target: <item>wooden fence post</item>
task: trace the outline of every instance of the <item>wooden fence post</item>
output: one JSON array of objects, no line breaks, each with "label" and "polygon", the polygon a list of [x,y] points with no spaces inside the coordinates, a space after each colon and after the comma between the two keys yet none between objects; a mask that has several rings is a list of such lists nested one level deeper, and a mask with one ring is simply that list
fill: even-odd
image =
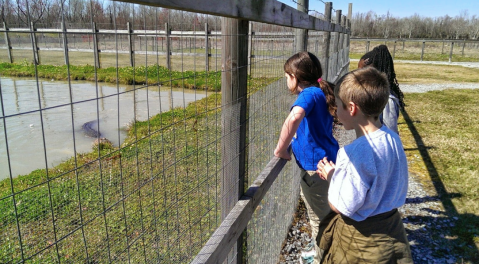
[{"label": "wooden fence post", "polygon": [[165,23],[165,27],[166,45],[166,63],[167,69],[171,71],[172,70],[171,63],[171,41],[170,37],[171,31],[169,27],[169,23]]},{"label": "wooden fence post", "polygon": [[7,49],[8,56],[9,60],[9,63],[13,63],[12,53],[11,51],[12,49],[10,40],[9,36],[8,31],[9,30],[6,24],[6,22],[3,23],[5,32],[4,31],[5,38],[5,42]]},{"label": "wooden fence post", "polygon": [[396,48],[397,40],[395,40],[394,42],[393,53],[393,57],[392,55],[393,59],[395,58]]},{"label": "wooden fence post", "polygon": [[209,48],[210,46],[209,42],[208,23],[205,23],[205,70],[208,71],[209,71],[209,59],[211,55],[210,52]]},{"label": "wooden fence post", "polygon": [[30,24],[30,34],[33,51],[33,57],[35,66],[40,64],[40,60],[37,43],[37,38],[35,33],[36,31],[33,21]]},{"label": "wooden fence post", "polygon": [[353,4],[351,3],[349,3],[348,6],[348,17],[347,15],[348,23],[348,28],[351,29],[351,25],[350,25],[352,18],[352,8]]},{"label": "wooden fence post", "polygon": [[[338,77],[341,76],[343,71],[343,66],[345,63],[346,57],[344,56],[344,52],[346,48],[346,34],[344,33],[340,33],[340,37],[338,51],[338,66],[337,68],[338,74],[336,78],[340,78]],[[346,28],[346,17],[347,16],[343,15],[341,17],[341,23],[340,23],[343,28]],[[338,70],[341,69],[341,71]]]},{"label": "wooden fence post", "polygon": [[[251,75],[251,67],[253,59],[252,57],[253,39],[253,33],[254,35],[253,26],[253,22],[249,21],[248,38],[248,60],[247,65],[248,69],[248,75],[252,76]],[[284,41],[283,44],[284,46]],[[284,48],[283,49],[284,51]]]},{"label": "wooden fence post", "polygon": [[96,23],[94,22],[92,23],[93,41],[93,48],[94,54],[95,66],[96,68],[100,68],[99,50],[98,45],[98,40]]},{"label": "wooden fence post", "polygon": [[62,26],[62,37],[63,43],[64,59],[65,65],[69,65],[68,50],[68,41],[66,33],[66,27],[65,22],[62,18],[61,28]]},{"label": "wooden fence post", "polygon": [[[324,31],[323,34],[323,42],[321,46],[321,54],[322,54],[321,58],[321,62],[323,69],[323,76],[322,78],[329,81],[329,65],[330,51],[331,33],[329,32]],[[326,2],[325,5],[325,20],[327,21],[331,21],[332,11],[332,2]]]},{"label": "wooden fence post", "polygon": [[[339,44],[338,51],[342,50],[344,47],[344,45],[345,33],[340,33],[339,36]],[[345,20],[346,16],[342,15],[341,16],[340,24],[344,29],[345,27],[345,22],[346,22]]]},{"label": "wooden fence post", "polygon": [[451,45],[449,58],[449,62],[452,62],[453,50],[454,42],[451,42]]},{"label": "wooden fence post", "polygon": [[[348,46],[347,35],[349,34],[345,33],[342,33],[343,37],[343,49],[346,49]],[[347,16],[344,16],[343,14],[342,18],[342,22],[343,28],[347,29],[348,27],[348,21]]]},{"label": "wooden fence post", "polygon": [[[335,32],[333,36],[334,41],[333,46],[334,61],[332,67],[332,69],[335,74],[334,78],[338,77],[337,76],[338,71],[339,67],[340,57],[339,53],[341,44],[340,41],[341,37],[341,33],[337,32]],[[336,10],[335,24],[339,26],[340,24],[341,26],[341,16],[342,10]]]},{"label": "wooden fence post", "polygon": [[132,34],[133,30],[132,30],[130,22],[127,22],[128,40],[129,55],[130,59],[130,66],[133,67],[134,67],[134,54],[133,43],[133,39]]},{"label": "wooden fence post", "polygon": [[445,42],[443,39],[442,45],[442,49],[441,54],[444,54],[444,50]]},{"label": "wooden fence post", "polygon": [[[337,77],[339,77],[348,72],[349,72],[350,61],[349,56],[350,38],[350,34],[345,32],[343,40],[343,65],[341,65],[342,69],[341,74]],[[345,15],[344,20],[344,26],[350,33],[350,20]],[[350,11],[351,13],[352,7],[350,5],[349,13]]]},{"label": "wooden fence post", "polygon": [[423,61],[423,58],[425,46],[425,41],[422,42],[421,58],[420,60]]},{"label": "wooden fence post", "polygon": [[[308,30],[306,29],[297,29],[299,28],[295,29],[295,42],[296,40],[295,52],[306,51],[308,50],[307,45],[308,47]],[[297,10],[298,10],[307,14],[308,13],[309,5],[309,0],[297,0]]]},{"label": "wooden fence post", "polygon": [[464,56],[464,52],[466,41],[466,39],[463,40],[462,52],[462,56]]},{"label": "wooden fence post", "polygon": [[[221,58],[222,66],[221,84],[222,98],[222,140],[221,144],[222,154],[222,170],[221,211],[222,219],[225,219],[228,214],[235,204],[245,191],[246,161],[247,154],[246,143],[247,121],[246,117],[247,111],[247,70],[248,54],[247,50],[248,44],[248,21],[229,18],[222,18],[222,54]],[[243,241],[241,235],[237,242],[237,263],[243,263]],[[231,187],[237,185],[237,189]]]},{"label": "wooden fence post", "polygon": [[365,53],[369,52],[370,45],[370,41],[368,39],[366,42],[366,52]]}]

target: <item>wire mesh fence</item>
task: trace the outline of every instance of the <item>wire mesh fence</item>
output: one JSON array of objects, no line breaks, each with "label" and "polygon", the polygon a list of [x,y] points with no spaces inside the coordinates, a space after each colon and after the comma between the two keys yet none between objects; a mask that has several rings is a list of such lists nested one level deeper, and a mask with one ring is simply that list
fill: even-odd
[{"label": "wire mesh fence", "polygon": [[[284,77],[283,65],[288,58],[295,53],[293,44],[294,34],[290,28],[282,27],[273,27],[267,24],[253,23],[252,27],[254,32],[251,71],[251,76],[257,76],[261,78],[272,77],[277,80],[269,85],[266,81],[262,89],[251,93],[248,100],[249,108],[249,135],[248,172],[249,186],[253,183],[257,175],[264,169],[271,158],[271,152],[276,146],[282,124],[287,115],[287,111],[294,101],[294,97],[289,94]],[[296,164],[289,162],[262,201],[256,210],[247,228],[247,258],[249,263],[259,263],[265,260],[278,260],[280,250],[295,210],[299,195],[299,179]],[[268,32],[268,34],[257,34],[262,32]]]},{"label": "wire mesh fence", "polygon": [[[175,23],[160,21],[160,15],[165,9],[128,4],[134,11],[136,23],[119,23],[114,12],[110,24],[97,23],[93,17],[89,28],[79,27],[64,17],[59,17],[58,28],[42,28],[37,24],[27,28],[8,28],[6,24],[1,35],[0,60],[4,74],[0,74],[0,210],[1,214],[0,263],[86,262],[91,263],[181,263],[190,261],[197,254],[245,189],[270,161],[282,124],[294,97],[288,93],[282,64],[295,52],[293,30],[288,27],[250,22],[250,31],[222,33],[222,18],[175,10],[179,20]],[[246,233],[246,249],[240,244],[231,253],[227,262],[234,262],[237,254],[245,254],[251,263],[278,259],[278,255],[298,200],[299,190],[297,166],[289,162],[255,213]],[[227,69],[221,60],[228,38],[242,38],[247,47],[249,60],[236,69]],[[241,71],[247,72],[245,93],[225,101],[226,93],[219,91],[223,83],[236,85],[234,80],[222,79],[226,72],[234,75]],[[347,48],[332,55],[329,72],[336,74],[337,68],[347,63]],[[310,32],[309,50],[321,57],[320,41],[325,41],[321,32]],[[245,142],[234,142],[242,132],[247,136]],[[18,67],[16,74],[29,77],[12,77],[12,67]],[[231,178],[240,171],[241,178]],[[245,162],[238,162],[238,156],[242,156]]]}]

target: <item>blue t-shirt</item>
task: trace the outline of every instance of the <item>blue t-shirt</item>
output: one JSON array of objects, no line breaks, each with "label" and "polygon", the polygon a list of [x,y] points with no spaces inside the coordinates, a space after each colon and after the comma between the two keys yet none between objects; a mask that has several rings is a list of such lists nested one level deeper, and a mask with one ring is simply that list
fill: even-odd
[{"label": "blue t-shirt", "polygon": [[292,107],[298,106],[304,109],[305,116],[299,126],[295,136],[292,141],[292,148],[297,163],[299,167],[305,170],[316,171],[318,162],[326,156],[331,161],[336,162],[336,158],[339,147],[338,143],[334,137],[332,132],[333,126],[333,116],[329,113],[326,98],[321,88],[315,87],[308,87],[299,93],[298,97]]}]

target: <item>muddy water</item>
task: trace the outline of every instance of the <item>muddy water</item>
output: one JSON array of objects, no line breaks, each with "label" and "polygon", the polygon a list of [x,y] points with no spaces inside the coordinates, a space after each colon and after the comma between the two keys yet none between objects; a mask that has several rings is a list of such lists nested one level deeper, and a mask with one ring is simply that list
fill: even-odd
[{"label": "muddy water", "polygon": [[167,88],[155,89],[138,86],[117,86],[113,84],[97,84],[90,82],[72,82],[70,86],[68,82],[40,80],[21,78],[7,78],[1,77],[0,82],[1,99],[0,105],[0,179],[26,174],[34,170],[54,166],[78,153],[89,152],[94,138],[88,136],[82,127],[85,123],[93,121],[92,128],[99,129],[101,136],[109,139],[114,145],[118,146],[124,141],[128,124],[135,120],[145,120],[161,112],[167,111],[173,107],[185,106],[189,103],[205,97],[205,92]]}]

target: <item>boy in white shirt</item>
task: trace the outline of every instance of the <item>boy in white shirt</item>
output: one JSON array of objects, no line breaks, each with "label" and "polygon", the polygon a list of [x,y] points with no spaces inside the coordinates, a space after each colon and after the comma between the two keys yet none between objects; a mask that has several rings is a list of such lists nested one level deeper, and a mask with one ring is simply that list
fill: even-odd
[{"label": "boy in white shirt", "polygon": [[346,130],[355,129],[357,139],[339,150],[335,164],[325,158],[318,163],[318,175],[330,182],[328,201],[335,215],[330,215],[330,221],[323,221],[318,236],[318,242],[323,263],[413,263],[407,237],[397,208],[405,203],[408,181],[407,161],[401,141],[397,134],[381,124],[379,117],[388,101],[389,85],[385,75],[372,67],[367,67],[346,74],[336,86],[334,91],[338,117]]}]

